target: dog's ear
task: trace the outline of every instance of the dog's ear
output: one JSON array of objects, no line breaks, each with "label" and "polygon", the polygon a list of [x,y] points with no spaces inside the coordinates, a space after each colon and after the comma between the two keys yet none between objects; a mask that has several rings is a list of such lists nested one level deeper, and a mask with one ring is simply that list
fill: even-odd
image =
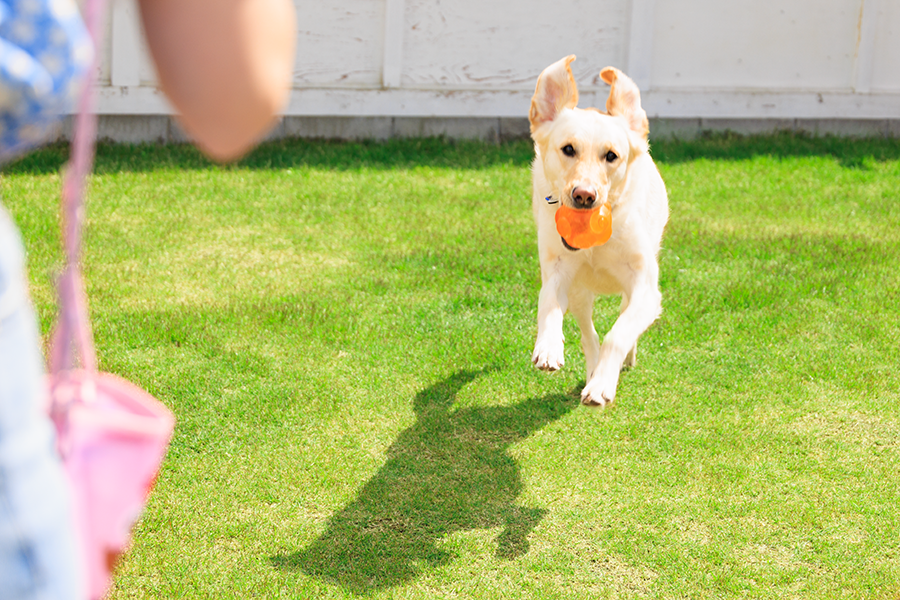
[{"label": "dog's ear", "polygon": [[640,93],[635,83],[627,76],[619,70],[613,67],[606,67],[601,71],[600,75],[604,82],[612,86],[606,103],[607,111],[610,115],[625,117],[631,130],[639,134],[646,139],[649,133],[649,125],[646,113],[641,106]]},{"label": "dog's ear", "polygon": [[578,101],[578,92],[576,83],[569,65],[576,59],[575,55],[569,55],[546,68],[540,75],[538,79],[529,114],[532,133],[543,124],[554,120],[563,108],[574,108]]}]

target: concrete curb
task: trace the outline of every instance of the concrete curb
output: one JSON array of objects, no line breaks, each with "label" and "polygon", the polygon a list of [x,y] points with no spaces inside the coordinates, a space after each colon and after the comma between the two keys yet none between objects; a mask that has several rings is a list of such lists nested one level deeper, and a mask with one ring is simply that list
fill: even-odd
[{"label": "concrete curb", "polygon": [[[530,132],[527,118],[453,117],[291,117],[282,118],[265,139],[298,138],[350,140],[383,140],[399,138],[443,136],[452,139],[476,139],[498,143],[505,140],[527,138]],[[814,136],[873,137],[900,138],[900,120],[884,119],[711,119],[700,118],[686,119],[650,118],[651,139],[670,138],[693,139],[710,132],[732,132],[744,135],[763,134],[781,131],[804,132]],[[98,139],[124,143],[184,143],[191,140],[174,118],[164,115],[100,115],[98,122]],[[71,117],[61,129],[60,139],[71,140]]]}]

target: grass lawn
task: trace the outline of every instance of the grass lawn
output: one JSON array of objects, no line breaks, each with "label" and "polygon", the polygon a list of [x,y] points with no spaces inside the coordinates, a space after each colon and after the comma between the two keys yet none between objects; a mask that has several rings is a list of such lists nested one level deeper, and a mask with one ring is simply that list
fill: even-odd
[{"label": "grass lawn", "polygon": [[[425,140],[364,144],[289,141],[266,144],[237,166],[212,166],[189,147],[100,146],[90,195],[85,264],[100,367],[135,381],[172,408],[179,419],[176,434],[131,551],[120,564],[112,598],[749,598],[900,599],[900,141],[781,136],[656,142],[652,150],[670,190],[671,216],[661,255],[663,315],[641,339],[638,367],[623,374],[614,406],[600,411],[579,406],[584,364],[573,319],[566,318],[566,368],[551,376],[530,366],[540,279],[530,201],[530,144],[493,145]],[[2,200],[19,223],[28,248],[32,292],[45,332],[54,320],[53,278],[62,261],[56,221],[63,148],[50,147],[4,169]],[[601,335],[612,325],[619,299],[601,299],[595,320]]]}]

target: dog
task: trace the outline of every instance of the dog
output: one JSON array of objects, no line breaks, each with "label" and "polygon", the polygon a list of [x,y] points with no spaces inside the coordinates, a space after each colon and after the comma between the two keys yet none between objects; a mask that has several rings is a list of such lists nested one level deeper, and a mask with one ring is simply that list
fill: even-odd
[{"label": "dog", "polygon": [[[666,186],[649,153],[649,125],[636,84],[617,68],[605,67],[599,75],[611,88],[604,112],[594,108],[578,109],[578,90],[569,64],[576,58],[571,55],[547,67],[538,78],[529,113],[530,129],[535,151],[533,166],[533,209],[537,230],[542,283],[538,303],[538,327],[532,362],[540,370],[556,371],[564,365],[563,315],[569,310],[579,325],[586,366],[586,383],[580,396],[583,405],[604,406],[614,401],[621,369],[636,365],[637,339],[661,314],[658,255],[669,214]],[[569,245],[558,233],[554,215],[561,205],[576,209],[590,209],[607,203],[611,214],[611,235],[606,243],[579,250]],[[598,294],[622,295],[619,316],[601,344],[592,320],[594,300]]]}]

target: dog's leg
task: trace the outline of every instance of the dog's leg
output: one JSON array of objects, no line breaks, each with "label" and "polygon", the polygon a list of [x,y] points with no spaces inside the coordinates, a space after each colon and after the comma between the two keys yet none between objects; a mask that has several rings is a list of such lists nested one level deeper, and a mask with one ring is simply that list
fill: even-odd
[{"label": "dog's leg", "polygon": [[585,360],[586,373],[585,382],[590,381],[598,363],[600,350],[600,341],[592,319],[594,295],[583,288],[573,289],[569,293],[569,310],[575,318],[581,332],[581,342]]},{"label": "dog's leg", "polygon": [[628,304],[604,339],[600,349],[600,356],[598,366],[582,392],[582,403],[590,405],[606,405],[614,400],[620,372],[627,356],[635,350],[638,337],[654,322],[661,312],[661,295],[658,289],[658,266],[653,256],[645,256],[631,262],[629,272],[621,272],[619,280],[624,283],[625,293],[629,299]]},{"label": "dog's leg", "polygon": [[628,368],[632,368],[636,366],[636,362],[637,342],[635,344],[626,356],[626,357],[623,363],[623,367]]},{"label": "dog's leg", "polygon": [[[632,368],[636,366],[637,340],[625,358],[623,364],[624,368]],[[620,307],[620,315],[625,311],[628,305],[629,301],[627,294],[622,293],[622,301]]]},{"label": "dog's leg", "polygon": [[563,318],[568,306],[568,299],[567,292],[569,280],[565,273],[557,270],[546,277],[540,292],[538,307],[538,332],[532,359],[533,364],[541,370],[552,371],[560,370],[564,363],[564,349]]}]

